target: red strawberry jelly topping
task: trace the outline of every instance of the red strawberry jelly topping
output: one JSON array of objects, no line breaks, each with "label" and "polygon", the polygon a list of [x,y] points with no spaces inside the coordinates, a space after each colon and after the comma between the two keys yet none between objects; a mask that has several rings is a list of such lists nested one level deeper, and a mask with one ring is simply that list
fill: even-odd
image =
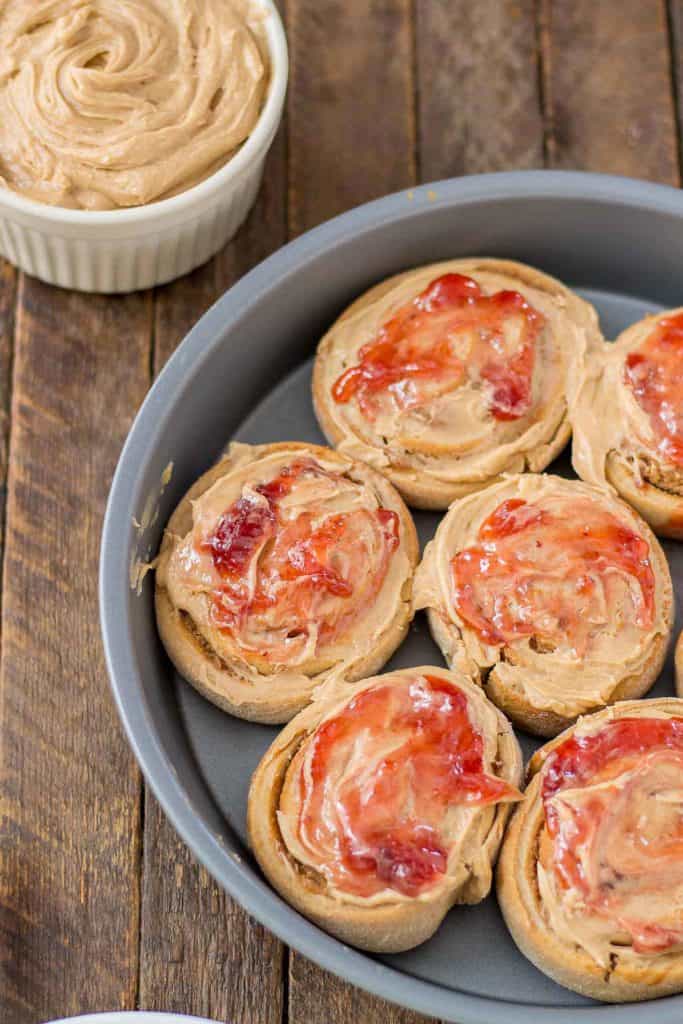
[{"label": "red strawberry jelly topping", "polygon": [[[532,405],[532,380],[535,358],[535,342],[544,324],[544,317],[518,292],[505,290],[486,296],[475,281],[463,275],[450,273],[435,279],[420,295],[400,309],[380,330],[377,337],[359,350],[357,364],[346,370],[333,385],[332,396],[337,403],[346,403],[355,399],[366,418],[374,420],[381,397],[389,393],[400,410],[422,404],[438,394],[458,388],[467,380],[483,381],[488,385],[490,414],[497,420],[515,420],[525,415]],[[505,325],[513,321],[521,324],[513,341],[505,337]],[[471,336],[469,352],[458,354],[458,340],[465,334]]]},{"label": "red strawberry jelly topping", "polygon": [[[341,889],[366,897],[388,887],[407,896],[417,896],[441,878],[447,870],[450,840],[443,833],[444,818],[452,805],[479,806],[520,797],[514,786],[484,770],[482,737],[469,717],[467,697],[457,686],[439,676],[427,675],[405,685],[380,684],[358,694],[336,715],[321,725],[311,740],[310,772],[302,770],[299,779],[301,799],[300,838],[315,851],[326,871]],[[357,772],[345,769],[360,742],[362,765]]]},{"label": "red strawberry jelly topping", "polygon": [[624,525],[612,513],[589,499],[576,497],[566,515],[520,499],[509,499],[500,504],[479,527],[477,543],[457,553],[451,562],[456,606],[460,615],[486,644],[501,645],[534,635],[555,647],[567,640],[581,652],[589,622],[600,618],[600,607],[608,588],[615,582],[615,572],[636,582],[638,624],[647,629],[653,621],[655,579],[649,560],[649,546],[645,539]]},{"label": "red strawberry jelly topping", "polygon": [[[675,791],[683,769],[683,718],[624,717],[607,722],[599,731],[585,735],[572,735],[548,755],[542,770],[541,796],[543,800],[547,830],[553,841],[552,863],[560,888],[577,890],[588,910],[614,922],[615,931],[629,933],[634,951],[645,955],[664,951],[683,942],[683,928],[672,926],[675,916],[661,924],[655,917],[646,918],[649,909],[667,904],[666,894],[679,891],[683,878],[683,818]],[[579,790],[589,786],[590,798],[571,801],[562,815],[553,799],[565,789]]]}]

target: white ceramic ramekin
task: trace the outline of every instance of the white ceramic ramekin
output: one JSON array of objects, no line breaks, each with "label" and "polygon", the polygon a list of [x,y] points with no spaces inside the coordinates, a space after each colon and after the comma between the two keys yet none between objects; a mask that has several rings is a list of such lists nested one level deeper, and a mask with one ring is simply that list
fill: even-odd
[{"label": "white ceramic ramekin", "polygon": [[231,160],[205,180],[178,195],[145,206],[100,212],[67,209],[39,203],[0,187],[0,254],[24,271],[54,285],[90,292],[127,292],[167,282],[186,273],[205,262],[233,236],[246,217],[256,197],[261,182],[265,158],[281,120],[288,75],[287,43],[281,20],[272,0],[253,0],[266,11],[264,23],[271,64],[271,77],[267,99],[253,132]]},{"label": "white ceramic ramekin", "polygon": [[208,1019],[172,1013],[140,1011],[112,1011],[89,1014],[52,1021],[52,1024],[216,1024]]}]

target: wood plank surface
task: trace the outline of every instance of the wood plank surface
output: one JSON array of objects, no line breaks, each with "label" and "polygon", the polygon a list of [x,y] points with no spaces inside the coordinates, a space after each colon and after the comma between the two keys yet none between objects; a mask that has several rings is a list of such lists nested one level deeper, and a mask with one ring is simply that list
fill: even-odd
[{"label": "wood plank surface", "polygon": [[418,161],[421,180],[427,181],[464,174],[543,167],[544,154],[542,117],[540,100],[535,0],[452,0],[417,0],[416,45],[417,53]]},{"label": "wood plank surface", "polygon": [[411,0],[288,0],[287,29],[290,53],[289,116],[289,229],[293,236],[355,205],[415,183],[415,139],[413,76],[413,29],[411,21]]},{"label": "wood plank surface", "polygon": [[434,1019],[429,1018],[378,999],[322,970],[300,955],[290,955],[289,993],[289,1024],[427,1024]]},{"label": "wood plank surface", "polygon": [[130,422],[147,389],[151,306],[148,295],[106,299],[64,292],[22,277],[17,305],[0,672],[0,716],[4,822],[0,858],[0,921],[5,979],[0,991],[0,1019],[5,1024],[27,1024],[76,1012],[133,1007],[136,990],[139,922],[140,782],[138,771],[120,729],[108,688],[100,645],[97,594],[97,570],[100,527],[111,475]]},{"label": "wood plank surface", "polygon": [[254,922],[213,880],[199,865],[167,820],[151,794],[147,791],[144,837],[144,862],[139,1007],[145,1009],[193,1014],[220,1021],[233,1021],[237,1024],[278,1024],[282,1020],[284,947],[269,933]]},{"label": "wood plank surface", "polygon": [[671,52],[673,95],[675,108],[678,137],[679,183],[683,172],[683,0],[668,0],[667,12],[669,17]]},{"label": "wood plank surface", "polygon": [[[10,421],[11,376],[14,347],[15,312],[18,274],[14,267],[5,260],[0,259],[0,564],[2,563],[4,548]],[[0,719],[0,748],[2,745],[2,723]],[[2,603],[2,595],[0,586],[0,608]]]},{"label": "wood plank surface", "polygon": [[[176,1011],[245,1024],[275,1024],[282,1019],[286,949],[273,936],[254,922],[210,877],[179,838],[149,791],[145,795],[139,1006],[144,1009]],[[157,290],[154,341],[154,372],[158,372],[195,321],[231,284],[286,241],[285,129],[277,136],[268,158],[263,186],[254,209],[236,237],[211,262],[188,277]]]},{"label": "wood plank surface", "polygon": [[550,165],[559,168],[576,168],[634,176],[671,184],[679,183],[678,155],[666,5],[664,0],[622,0],[617,5],[611,0],[541,0],[543,77],[549,130],[548,151]]}]

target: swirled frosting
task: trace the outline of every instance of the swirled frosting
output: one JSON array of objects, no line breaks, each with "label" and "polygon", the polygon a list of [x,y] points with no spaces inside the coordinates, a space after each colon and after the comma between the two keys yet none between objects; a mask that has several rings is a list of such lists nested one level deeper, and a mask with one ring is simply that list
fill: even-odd
[{"label": "swirled frosting", "polygon": [[450,261],[410,271],[368,294],[332,327],[319,346],[314,380],[318,415],[340,450],[383,471],[398,470],[406,483],[412,479],[448,488],[448,494],[465,494],[484,485],[501,473],[544,468],[565,424],[567,381],[576,371],[581,350],[599,333],[594,310],[558,282],[524,265],[488,259]]},{"label": "swirled frosting", "polygon": [[581,722],[571,736],[549,753],[541,771],[541,792],[546,826],[539,845],[538,882],[543,908],[555,932],[568,942],[582,946],[598,964],[608,968],[612,957],[650,958],[683,949],[683,719],[644,708],[640,715]]},{"label": "swirled frosting", "polygon": [[188,189],[227,162],[254,129],[263,103],[268,80],[266,51],[262,39],[262,17],[240,0],[5,0],[0,9],[0,184],[20,194],[52,205],[97,210],[143,205]]},{"label": "swirled frosting", "polygon": [[614,344],[597,345],[586,353],[576,392],[571,401],[571,415],[574,432],[573,465],[583,479],[603,485],[610,482],[609,459],[612,453],[626,462],[636,482],[649,482],[675,495],[683,496],[683,308],[638,322],[623,333]]},{"label": "swirled frosting", "polygon": [[192,503],[193,527],[185,536],[177,538],[169,557],[158,569],[158,578],[175,606],[187,614],[218,656],[228,663],[237,664],[243,676],[272,673],[310,676],[349,664],[371,651],[393,621],[409,587],[413,567],[403,543],[404,531],[398,512],[398,498],[394,491],[361,466],[360,473],[369,479],[354,479],[350,462],[335,455],[327,459],[301,448],[281,449],[253,461],[248,446],[241,461],[241,446],[233,446],[230,470]]},{"label": "swirled frosting", "polygon": [[438,616],[448,637],[447,660],[479,679],[492,670],[508,688],[522,692],[533,707],[569,717],[607,702],[620,681],[645,670],[655,638],[668,632],[669,580],[655,574],[649,541],[627,507],[608,493],[578,482],[532,474],[511,478],[454,504],[427,549],[415,580],[414,603]]},{"label": "swirled frosting", "polygon": [[352,697],[334,701],[314,731],[304,740],[291,764],[281,796],[277,822],[288,850],[298,861],[325,877],[328,895],[353,903],[366,904],[433,898],[447,889],[457,889],[469,875],[490,876],[490,852],[484,842],[495,817],[496,804],[519,801],[515,765],[501,756],[499,715],[479,691],[466,682],[460,685],[436,669],[409,669],[375,678]]}]

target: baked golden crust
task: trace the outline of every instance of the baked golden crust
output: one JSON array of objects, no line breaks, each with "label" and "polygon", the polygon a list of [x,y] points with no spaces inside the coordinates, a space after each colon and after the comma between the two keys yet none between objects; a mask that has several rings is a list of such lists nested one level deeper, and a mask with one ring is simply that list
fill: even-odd
[{"label": "baked golden crust", "polygon": [[634,954],[626,943],[616,945],[604,964],[600,964],[581,946],[562,937],[552,928],[540,891],[538,879],[539,852],[547,834],[540,790],[542,780],[541,769],[549,754],[574,733],[577,727],[625,717],[683,716],[683,701],[675,698],[659,698],[643,701],[625,701],[583,719],[537,751],[528,766],[529,781],[523,802],[515,809],[504,839],[496,873],[497,896],[505,921],[519,949],[538,968],[563,986],[587,996],[607,1002],[629,1002],[655,998],[683,991],[683,956],[679,951],[643,956]]},{"label": "baked golden crust", "polygon": [[[606,479],[624,499],[637,510],[659,536],[677,540],[683,540],[683,493],[676,493],[658,485],[636,470],[628,457],[622,452],[612,450],[607,455],[605,469]],[[649,472],[656,473],[654,467],[650,464]],[[645,467],[646,463],[641,461],[641,468]]]},{"label": "baked golden crust", "polygon": [[[619,700],[641,698],[655,682],[664,662],[673,623],[674,598],[667,560],[654,534],[632,509],[613,495],[579,481],[570,481],[549,475],[516,475],[454,503],[440,524],[433,541],[428,544],[415,577],[414,602],[416,610],[426,608],[430,630],[450,666],[459,668],[484,687],[489,697],[510,717],[514,724],[535,735],[554,736],[579,716]],[[511,499],[544,504],[561,500],[571,509],[576,501],[595,503],[647,542],[654,581],[654,614],[651,628],[634,637],[622,622],[622,609],[605,607],[604,635],[610,638],[610,645],[581,657],[560,642],[548,649],[534,636],[488,644],[470,623],[463,619],[456,604],[451,566],[454,556],[475,543],[480,526],[496,509]]]},{"label": "baked golden crust", "polygon": [[[353,680],[380,669],[405,637],[411,617],[412,575],[419,556],[418,540],[410,514],[394,488],[374,470],[320,446],[291,442],[253,446],[232,444],[222,458],[193,485],[175,510],[165,530],[156,567],[155,607],[160,636],[175,667],[200,693],[227,712],[247,720],[271,724],[286,722],[310,701],[315,688],[334,675]],[[204,618],[198,621],[193,608],[183,606],[180,588],[172,586],[171,562],[175,550],[193,528],[193,506],[213,485],[235,473],[247,474],[270,457],[284,457],[291,453],[322,461],[361,487],[367,487],[380,507],[397,514],[399,545],[377,597],[377,607],[387,610],[380,622],[374,622],[372,613],[354,627],[352,638],[342,652],[315,654],[292,671],[257,656],[243,657],[234,649],[227,654],[216,649],[217,635]]]},{"label": "baked golden crust", "polygon": [[409,898],[387,892],[366,902],[340,893],[322,873],[299,861],[288,846],[278,818],[292,783],[290,773],[323,719],[345,707],[352,698],[375,685],[428,674],[454,682],[466,695],[468,704],[484,715],[487,742],[492,748],[497,776],[518,787],[522,770],[521,753],[510,724],[468,679],[444,669],[420,666],[345,685],[333,682],[319,691],[313,703],[294,718],[273,742],[254,773],[249,793],[248,826],[251,847],[268,880],[287,901],[308,918],[343,941],[366,950],[385,953],[404,951],[424,942],[433,934],[449,909],[457,903],[477,903],[487,895],[491,886],[491,874],[509,813],[509,802],[480,807],[465,829],[473,864],[457,864],[456,879],[449,883],[448,879],[424,896]]},{"label": "baked golden crust", "polygon": [[[506,473],[543,470],[560,452],[571,436],[566,397],[570,377],[575,376],[580,352],[601,341],[595,310],[558,281],[533,268],[512,261],[481,258],[447,261],[400,274],[377,285],[356,300],[340,317],[320,342],[313,372],[313,400],[318,421],[329,442],[355,458],[363,459],[385,474],[413,507],[444,510],[456,499],[488,485]],[[477,427],[479,440],[465,443],[457,429],[452,435],[456,442],[449,450],[442,438],[432,443],[426,430],[416,449],[407,438],[387,438],[378,424],[369,425],[350,405],[341,405],[332,398],[332,384],[354,359],[358,350],[400,306],[410,301],[439,275],[453,272],[474,278],[488,295],[498,289],[517,290],[546,317],[546,325],[539,340],[531,411],[515,423],[498,424],[477,408],[485,421]]]},{"label": "baked golden crust", "polygon": [[612,343],[597,344],[583,354],[575,390],[570,393],[570,417],[574,435],[572,459],[575,470],[582,479],[603,486],[611,487],[636,509],[660,536],[683,540],[683,469],[661,457],[647,413],[640,406],[624,378],[625,359],[644,344],[661,320],[683,315],[683,306],[654,316],[649,316],[629,327]]}]

